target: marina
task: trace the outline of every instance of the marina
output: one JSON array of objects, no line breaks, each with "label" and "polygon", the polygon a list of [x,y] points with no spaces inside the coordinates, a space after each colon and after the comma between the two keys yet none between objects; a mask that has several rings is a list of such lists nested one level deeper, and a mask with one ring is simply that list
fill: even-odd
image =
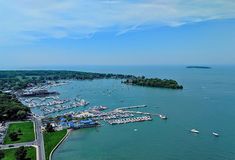
[{"label": "marina", "polygon": [[[61,114],[57,114],[57,117],[60,117],[60,121],[54,122],[56,121],[50,121],[50,123],[53,123],[55,128],[59,128],[60,129],[65,127],[66,125],[66,128],[71,128],[75,129],[80,128],[84,128],[82,127],[76,127],[78,126],[74,124],[77,124],[79,125],[81,121],[77,119],[90,119],[90,121],[92,121],[97,124],[101,124],[102,122],[106,123],[110,125],[121,124],[133,123],[138,122],[152,121],[153,119],[151,115],[151,113],[135,111],[124,111],[119,108],[115,109],[111,111],[104,111],[108,109],[108,107],[102,106],[95,106],[79,112],[68,112]],[[131,106],[132,107],[122,107],[125,108],[129,108],[133,109],[134,108],[138,108],[138,106],[136,106],[135,107]],[[59,112],[56,107],[53,111],[54,111],[55,112]],[[52,111],[48,110],[45,111],[51,113]],[[61,125],[61,119],[63,120],[62,121],[64,125]],[[69,117],[69,120],[66,119],[66,117]],[[146,108],[147,106],[148,105],[144,105]],[[142,115],[143,116],[138,116],[138,115]],[[73,123],[73,125],[70,124]],[[140,105],[139,106],[144,106]]]},{"label": "marina", "polygon": [[[37,108],[40,110],[40,114],[36,116],[46,116],[54,113],[61,112],[75,108],[88,106],[89,104],[89,102],[83,99],[76,98],[72,99],[62,99],[58,96],[53,96],[37,97],[39,96],[30,97],[20,96],[18,99],[25,105],[29,107],[30,108]],[[65,83],[61,83],[63,84],[56,85],[53,87],[62,85]],[[39,88],[33,87],[37,90]],[[45,87],[48,88],[48,87],[49,86]],[[31,90],[33,89],[28,89]],[[35,90],[34,88],[33,90]]]},{"label": "marina", "polygon": [[71,105],[65,106],[57,104],[53,104],[54,107],[42,107],[41,110],[42,111],[44,116],[47,115],[54,113],[60,112],[72,109],[74,108],[87,106],[89,103],[84,100],[82,100],[80,101],[75,103]]},{"label": "marina", "polygon": [[[65,127],[68,128],[88,128],[86,127],[77,127],[82,124],[76,118],[89,118],[96,124],[100,124],[102,121],[111,125],[132,123],[139,122],[151,121],[153,120],[152,116],[157,116],[163,119],[168,119],[161,114],[156,114],[148,112],[134,111],[132,110],[145,108],[148,106],[144,104],[140,105],[134,105],[123,107],[118,107],[111,110],[107,111],[109,108],[105,106],[92,106],[85,108],[87,106],[91,103],[83,99],[78,98],[78,95],[74,98],[61,99],[59,95],[53,96],[46,96],[42,97],[35,94],[34,97],[24,96],[24,94],[31,94],[39,91],[45,93],[50,92],[47,89],[60,86],[67,84],[68,83],[59,83],[51,82],[47,85],[30,88],[25,90],[23,95],[18,98],[22,103],[31,108],[34,108],[40,111],[39,113],[33,113],[39,116],[44,118],[55,117],[71,117],[69,121],[67,120],[64,126],[59,122],[53,121],[49,123],[53,123],[55,128],[60,129]],[[72,110],[80,107],[84,107],[78,111]],[[108,92],[109,97],[113,92]]]}]

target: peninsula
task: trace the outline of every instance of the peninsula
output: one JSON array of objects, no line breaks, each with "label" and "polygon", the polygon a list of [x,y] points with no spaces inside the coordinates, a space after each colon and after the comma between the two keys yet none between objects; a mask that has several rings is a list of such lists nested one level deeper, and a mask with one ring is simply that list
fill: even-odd
[{"label": "peninsula", "polygon": [[168,79],[151,78],[139,77],[137,78],[128,79],[124,81],[123,82],[123,83],[128,84],[141,86],[154,87],[161,88],[178,89],[183,89],[183,86],[178,84],[178,82],[174,80]]}]

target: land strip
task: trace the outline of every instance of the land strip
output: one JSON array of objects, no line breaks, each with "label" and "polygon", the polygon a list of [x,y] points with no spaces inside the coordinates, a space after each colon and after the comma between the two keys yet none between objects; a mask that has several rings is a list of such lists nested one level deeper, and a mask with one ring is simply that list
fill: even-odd
[{"label": "land strip", "polygon": [[58,144],[61,142],[67,133],[67,130],[60,130],[62,131],[49,132],[45,132],[44,135],[45,150],[46,160],[49,160],[50,155],[53,150],[57,145]]}]

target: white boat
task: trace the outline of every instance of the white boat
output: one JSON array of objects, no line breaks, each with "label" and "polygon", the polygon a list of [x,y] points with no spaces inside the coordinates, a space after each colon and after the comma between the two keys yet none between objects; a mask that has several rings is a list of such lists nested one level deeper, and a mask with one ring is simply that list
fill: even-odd
[{"label": "white boat", "polygon": [[219,137],[219,134],[215,132],[212,133],[212,134],[217,137]]},{"label": "white boat", "polygon": [[199,134],[199,131],[195,129],[193,129],[189,130],[193,133],[195,133]]},{"label": "white boat", "polygon": [[164,120],[168,119],[167,118],[167,116],[163,115],[159,115],[160,118]]}]

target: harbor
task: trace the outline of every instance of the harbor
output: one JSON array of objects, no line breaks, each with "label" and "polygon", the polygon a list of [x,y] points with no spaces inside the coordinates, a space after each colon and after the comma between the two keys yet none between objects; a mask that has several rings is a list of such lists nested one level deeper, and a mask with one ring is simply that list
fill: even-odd
[{"label": "harbor", "polygon": [[[32,109],[38,111],[34,113],[36,117],[42,117],[45,126],[48,123],[52,123],[55,129],[60,130],[66,128],[75,129],[99,126],[102,124],[114,125],[117,124],[123,124],[140,122],[153,121],[155,117],[159,117],[162,119],[168,119],[163,115],[158,113],[154,113],[139,111],[139,109],[143,109],[148,107],[146,104],[126,106],[122,107],[114,107],[110,108],[106,106],[98,105],[92,106],[89,101],[82,98],[78,95],[73,98],[61,98],[59,92],[53,91],[56,87],[61,86],[68,84],[69,83],[48,82],[47,85],[39,86],[35,86],[31,88],[25,89],[21,95],[17,98],[25,105]],[[84,119],[92,122],[91,124],[87,123],[86,126],[83,122]],[[54,95],[46,94],[45,93],[55,92],[59,94]],[[111,96],[114,91],[112,92],[107,92],[107,96]],[[42,93],[42,96],[37,94]]]}]

